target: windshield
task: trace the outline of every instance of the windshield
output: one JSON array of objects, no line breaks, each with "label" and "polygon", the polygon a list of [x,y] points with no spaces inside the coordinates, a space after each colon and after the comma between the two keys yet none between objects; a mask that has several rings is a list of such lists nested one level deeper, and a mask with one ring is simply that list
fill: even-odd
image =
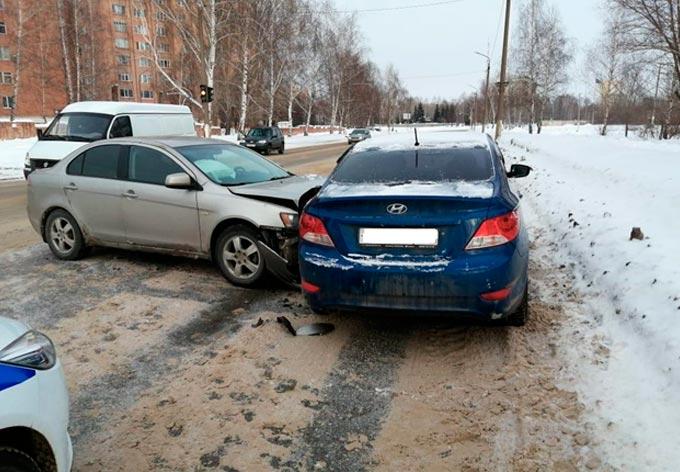
[{"label": "windshield", "polygon": [[271,129],[267,128],[254,128],[249,131],[249,132],[247,136],[249,137],[256,138],[267,138],[271,136]]},{"label": "windshield", "polygon": [[416,151],[366,151],[350,153],[343,159],[331,177],[332,181],[346,183],[366,183],[370,182],[383,183],[433,182],[456,181],[460,180],[469,181],[489,180],[493,175],[493,168],[491,155],[487,147],[444,149],[424,149]]},{"label": "windshield", "polygon": [[84,141],[93,141],[105,138],[112,116],[100,114],[86,113],[65,113],[57,116],[40,139],[47,140]]},{"label": "windshield", "polygon": [[291,174],[254,152],[241,147],[225,144],[209,144],[205,145],[188,146],[176,148],[180,153],[202,171],[210,180],[221,185],[228,186],[241,185],[285,178]]},{"label": "windshield", "polygon": [[351,135],[360,135],[367,134],[367,130],[366,130],[360,129],[362,130],[353,130],[351,133]]}]

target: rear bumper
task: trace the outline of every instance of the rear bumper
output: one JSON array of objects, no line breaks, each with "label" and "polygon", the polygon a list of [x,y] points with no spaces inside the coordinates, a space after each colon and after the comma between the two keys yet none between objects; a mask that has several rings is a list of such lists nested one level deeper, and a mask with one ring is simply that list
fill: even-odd
[{"label": "rear bumper", "polygon": [[[522,302],[527,282],[528,257],[525,251],[518,251],[514,244],[472,252],[454,260],[426,261],[403,260],[384,263],[374,258],[365,260],[343,256],[334,249],[303,243],[300,247],[300,269],[303,280],[319,287],[319,291],[315,293],[304,293],[310,306],[319,309],[379,309],[455,313],[481,319],[498,319],[514,312]],[[504,300],[493,302],[485,301],[480,298],[481,294],[500,290],[508,287],[512,290]]]}]

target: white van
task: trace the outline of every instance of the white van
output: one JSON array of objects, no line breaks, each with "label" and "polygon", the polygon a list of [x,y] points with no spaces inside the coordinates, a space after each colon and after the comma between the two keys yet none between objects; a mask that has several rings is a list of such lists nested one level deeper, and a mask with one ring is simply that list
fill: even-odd
[{"label": "white van", "polygon": [[24,176],[36,169],[50,167],[73,151],[89,142],[118,137],[141,136],[196,136],[194,118],[188,106],[177,105],[124,102],[89,101],[68,104],[53,120],[44,132],[39,132],[39,140],[30,149],[25,157]]}]

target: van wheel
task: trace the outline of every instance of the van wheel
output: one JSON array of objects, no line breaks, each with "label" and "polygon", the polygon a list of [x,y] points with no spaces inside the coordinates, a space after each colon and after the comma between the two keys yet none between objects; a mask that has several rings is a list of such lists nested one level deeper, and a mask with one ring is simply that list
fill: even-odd
[{"label": "van wheel", "polygon": [[53,254],[58,258],[64,260],[76,260],[81,258],[87,249],[79,226],[71,214],[61,209],[57,209],[50,213],[45,224],[45,238]]},{"label": "van wheel", "polygon": [[234,285],[246,287],[252,287],[260,281],[265,273],[265,262],[257,244],[259,237],[256,231],[244,225],[237,225],[224,230],[217,240],[216,251],[215,255],[219,266],[224,276]]},{"label": "van wheel", "polygon": [[267,146],[264,151],[264,153],[267,157],[268,156],[271,154],[271,145],[267,145]]},{"label": "van wheel", "polygon": [[41,472],[37,464],[30,456],[19,450],[12,448],[0,447],[0,472]]}]

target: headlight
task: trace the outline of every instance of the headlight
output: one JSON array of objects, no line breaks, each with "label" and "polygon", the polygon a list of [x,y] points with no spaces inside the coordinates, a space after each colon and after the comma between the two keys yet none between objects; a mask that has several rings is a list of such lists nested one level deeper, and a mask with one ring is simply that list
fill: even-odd
[{"label": "headlight", "polygon": [[299,217],[297,213],[290,213],[282,212],[281,214],[280,212],[280,217],[283,223],[286,228],[296,228],[298,225],[298,219]]},{"label": "headlight", "polygon": [[17,339],[0,351],[0,362],[10,364],[41,370],[49,369],[55,365],[56,361],[56,352],[53,344],[49,338],[43,334],[36,331],[29,331]]},{"label": "headlight", "polygon": [[266,140],[262,139],[264,140],[260,140],[259,139],[258,144],[266,144],[267,142],[267,140]]},{"label": "headlight", "polygon": [[25,167],[30,167],[30,156],[28,152],[27,152],[25,156],[25,158],[24,163]]}]

